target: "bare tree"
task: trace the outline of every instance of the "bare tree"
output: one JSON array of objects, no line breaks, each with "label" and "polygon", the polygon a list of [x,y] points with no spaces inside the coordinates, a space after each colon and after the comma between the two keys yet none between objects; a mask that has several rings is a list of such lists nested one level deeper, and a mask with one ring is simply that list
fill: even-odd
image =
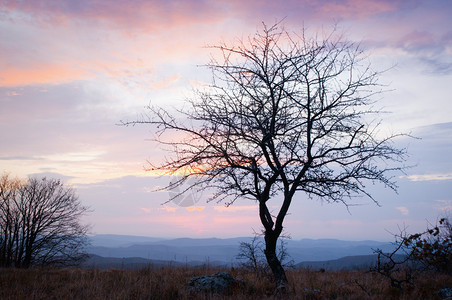
[{"label": "bare tree", "polygon": [[[255,234],[255,235],[250,242],[240,242],[239,248],[239,252],[235,258],[241,263],[239,264],[243,269],[251,271],[262,277],[268,276],[270,271],[269,267],[265,259],[264,250],[264,242],[260,234]],[[291,239],[287,236],[280,236],[279,241],[279,246],[277,250],[278,259],[284,268],[293,268],[294,262],[287,251],[287,243],[285,239]]]},{"label": "bare tree", "polygon": [[8,174],[4,173],[0,179],[0,223],[1,227],[0,238],[0,266],[9,266],[13,263],[16,256],[15,254],[17,249],[15,246],[18,240],[19,234],[19,212],[13,199],[17,199],[19,190],[23,186],[24,182],[16,178],[11,178]]},{"label": "bare tree", "polygon": [[85,257],[83,250],[87,241],[86,236],[89,227],[80,224],[80,218],[88,209],[82,206],[75,193],[71,188],[66,188],[59,180],[30,178],[27,182],[11,179],[5,174],[0,181],[0,224],[2,230],[0,240],[0,265],[7,267],[13,266],[26,268],[35,265],[70,265],[75,264]]},{"label": "bare tree", "polygon": [[[405,151],[395,148],[392,143],[395,135],[379,139],[377,130],[378,124],[371,116],[379,111],[372,108],[374,97],[382,91],[378,81],[380,73],[372,70],[359,46],[345,40],[334,32],[322,38],[307,38],[304,31],[300,35],[286,31],[279,23],[269,28],[265,26],[254,35],[231,46],[223,44],[211,48],[221,53],[218,59],[213,58],[207,66],[213,71],[213,84],[197,90],[196,98],[188,100],[188,106],[171,112],[160,107],[148,107],[149,112],[141,119],[123,124],[151,124],[158,128],[155,140],[171,150],[173,154],[162,163],[151,165],[151,168],[184,175],[179,184],[189,177],[195,177],[199,180],[191,186],[215,189],[211,199],[230,205],[239,198],[251,199],[259,203],[259,218],[264,228],[265,256],[277,283],[284,286],[287,282],[285,272],[276,254],[277,241],[283,229],[283,223],[296,193],[302,191],[310,197],[346,204],[351,197],[361,194],[371,197],[365,187],[366,181],[380,182],[393,189],[397,187],[392,180],[391,171],[400,170],[402,166],[389,166],[388,161],[400,163],[404,159]],[[267,202],[272,198],[280,199],[280,207],[274,216]]]},{"label": "bare tree", "polygon": [[239,252],[236,257],[240,262],[240,266],[246,270],[250,270],[261,276],[266,274],[266,265],[263,264],[263,251],[262,247],[263,243],[260,239],[256,234],[250,242],[240,242]]}]

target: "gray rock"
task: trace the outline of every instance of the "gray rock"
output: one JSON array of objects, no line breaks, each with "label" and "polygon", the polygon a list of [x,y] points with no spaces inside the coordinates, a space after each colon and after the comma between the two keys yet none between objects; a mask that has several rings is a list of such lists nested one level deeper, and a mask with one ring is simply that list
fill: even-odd
[{"label": "gray rock", "polygon": [[304,293],[309,294],[316,294],[321,293],[321,290],[320,289],[316,289],[311,287],[305,287],[303,290]]},{"label": "gray rock", "polygon": [[197,292],[202,291],[216,293],[225,293],[230,292],[231,288],[239,284],[243,284],[243,282],[239,280],[234,279],[231,274],[224,272],[220,272],[210,276],[199,276],[191,278],[188,284],[188,290]]},{"label": "gray rock", "polygon": [[442,288],[444,289],[440,289],[437,294],[439,294],[437,295],[443,299],[448,299],[452,298],[452,288]]}]

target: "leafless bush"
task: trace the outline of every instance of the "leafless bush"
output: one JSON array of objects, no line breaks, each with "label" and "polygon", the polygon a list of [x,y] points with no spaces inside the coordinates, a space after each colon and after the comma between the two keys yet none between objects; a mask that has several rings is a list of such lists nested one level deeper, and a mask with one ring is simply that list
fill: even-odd
[{"label": "leafless bush", "polygon": [[422,271],[432,271],[449,274],[452,274],[452,227],[447,216],[439,220],[435,226],[432,226],[422,233],[408,234],[405,228],[399,231],[401,232],[395,235],[396,242],[394,242],[395,248],[391,253],[385,253],[380,249],[374,250],[377,255],[377,261],[376,266],[370,270],[389,278],[392,287],[402,289],[404,285],[413,285],[415,273]]},{"label": "leafless bush", "polygon": [[[264,252],[265,246],[264,241],[260,235],[256,234],[250,242],[240,242],[239,252],[236,257],[240,262],[240,267],[246,270],[249,270],[255,273],[260,277],[267,277],[271,278],[271,271],[266,259]],[[280,241],[277,253],[279,259],[281,263],[284,268],[293,268],[294,262],[291,258],[287,251],[287,244],[286,239],[291,238],[287,236],[283,236]]]},{"label": "leafless bush", "polygon": [[43,179],[31,178],[26,181],[11,178],[6,174],[0,178],[0,266],[5,267],[13,266],[26,268],[35,265],[71,265],[76,264],[85,257],[83,249],[87,241],[86,236],[89,227],[80,224],[79,218],[87,211],[86,207],[82,206],[75,193],[71,188],[66,188],[61,181],[53,179],[41,178]]}]

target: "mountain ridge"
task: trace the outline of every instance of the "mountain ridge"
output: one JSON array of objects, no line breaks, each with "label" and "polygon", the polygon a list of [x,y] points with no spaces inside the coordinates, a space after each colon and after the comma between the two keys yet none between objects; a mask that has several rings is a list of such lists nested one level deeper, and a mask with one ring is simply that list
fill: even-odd
[{"label": "mountain ridge", "polygon": [[[150,260],[167,261],[178,263],[205,262],[214,262],[218,264],[233,265],[238,263],[236,257],[240,250],[240,242],[252,242],[253,237],[242,237],[222,239],[218,238],[182,238],[168,239],[137,236],[109,235],[90,236],[91,245],[86,248],[87,253],[106,258],[131,258],[136,257]],[[377,248],[387,252],[391,251],[393,247],[392,243],[368,240],[362,241],[349,241],[334,239],[303,239],[299,240],[286,240],[285,249],[295,264],[311,261],[323,261],[334,260],[349,256],[372,255]]]}]

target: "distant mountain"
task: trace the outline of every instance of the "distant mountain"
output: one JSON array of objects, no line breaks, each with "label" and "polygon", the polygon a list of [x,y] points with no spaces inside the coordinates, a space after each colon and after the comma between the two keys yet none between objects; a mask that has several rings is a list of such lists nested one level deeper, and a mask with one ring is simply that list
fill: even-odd
[{"label": "distant mountain", "polygon": [[201,246],[213,246],[211,245],[220,246],[238,245],[242,242],[248,242],[253,239],[250,237],[237,237],[235,238],[229,238],[225,239],[215,238],[204,238],[200,239],[186,238],[181,238],[162,240],[151,243],[154,244],[158,244],[170,246],[196,247]]},{"label": "distant mountain", "polygon": [[[229,265],[237,263],[236,256],[239,251],[240,242],[250,242],[252,237],[243,237],[224,239],[213,238],[197,239],[187,238],[167,239],[133,236],[111,235],[96,235],[91,237],[91,246],[87,247],[87,252],[92,255],[107,258],[140,258],[151,260],[188,264],[222,264]],[[374,249],[379,248],[386,252],[391,251],[393,247],[392,243],[373,241],[347,241],[331,239],[304,239],[300,240],[287,240],[287,251],[295,263],[310,261],[316,262],[321,261],[335,260],[349,256],[359,256],[372,255]]]},{"label": "distant mountain", "polygon": [[377,257],[376,253],[371,255],[348,256],[333,260],[319,261],[307,261],[299,263],[294,266],[297,268],[308,268],[314,270],[324,269],[327,270],[355,270],[368,269],[376,265]]},{"label": "distant mountain", "polygon": [[[333,260],[321,261],[307,261],[296,264],[294,268],[308,268],[313,270],[317,270],[321,269],[338,271],[336,270],[359,270],[368,269],[372,267],[376,266],[377,260],[377,254],[373,254],[369,255],[348,256]],[[405,256],[395,254],[392,258],[398,261],[402,261]],[[384,261],[384,258],[381,259]]]},{"label": "distant mountain", "polygon": [[88,253],[106,257],[139,257],[143,258],[179,262],[202,261],[206,262],[213,261],[220,261],[227,263],[234,261],[238,251],[238,245],[221,245],[199,246],[171,246],[159,244],[149,244],[145,245],[134,245],[126,247],[119,247],[115,248],[107,247],[95,247],[91,246],[87,250]]},{"label": "distant mountain", "polygon": [[305,247],[309,248],[316,247],[337,247],[341,248],[361,246],[378,246],[383,244],[387,244],[387,242],[382,242],[369,240],[359,241],[350,241],[334,239],[303,239],[299,240],[287,240],[288,244],[293,244],[299,247]]},{"label": "distant mountain", "polygon": [[147,259],[139,257],[128,257],[124,258],[108,257],[104,257],[92,254],[90,254],[87,260],[82,263],[80,267],[84,268],[107,269],[131,269],[133,270],[147,268],[159,268],[188,267],[196,268],[199,267],[204,267],[207,265],[210,267],[229,267],[232,265],[225,265],[224,262],[218,261],[212,261],[208,262],[202,261],[192,261],[183,263],[181,262]]},{"label": "distant mountain", "polygon": [[164,240],[165,239],[159,238],[140,236],[121,235],[109,234],[97,234],[99,235],[90,236],[89,239],[92,246],[109,247],[125,247],[137,244],[142,244],[151,243]]},{"label": "distant mountain", "polygon": [[375,249],[380,249],[386,252],[391,251],[394,247],[391,243],[374,241],[369,240],[363,241],[348,241],[332,239],[320,239],[316,240],[310,239],[304,239],[296,241],[289,240],[287,244],[287,249],[289,254],[295,262],[310,261],[321,261],[338,259],[347,256],[369,255],[373,254]]},{"label": "distant mountain", "polygon": [[181,263],[171,262],[169,261],[151,260],[143,258],[137,257],[120,258],[112,257],[103,257],[96,255],[91,254],[88,259],[83,262],[81,266],[86,268],[107,269],[139,269],[143,268],[147,266],[158,267],[178,267],[184,265]]}]

